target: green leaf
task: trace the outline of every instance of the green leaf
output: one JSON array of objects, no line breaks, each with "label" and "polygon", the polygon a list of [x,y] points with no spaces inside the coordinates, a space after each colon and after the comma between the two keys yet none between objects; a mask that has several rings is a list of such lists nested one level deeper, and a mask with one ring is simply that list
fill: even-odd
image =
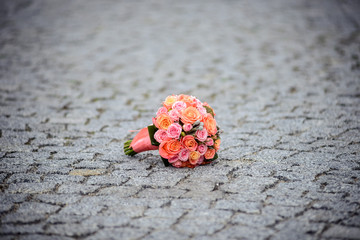
[{"label": "green leaf", "polygon": [[148,129],[149,135],[151,142],[151,144],[155,146],[159,146],[161,144],[155,140],[154,135],[155,133],[158,129],[155,125],[151,125],[147,127]]},{"label": "green leaf", "polygon": [[162,157],[161,158],[165,166],[166,167],[170,166],[170,164],[167,159],[166,159]]},{"label": "green leaf", "polygon": [[214,112],[213,111],[210,107],[204,106],[202,106],[206,109],[207,113],[210,113],[214,118]]},{"label": "green leaf", "polygon": [[218,154],[216,153],[215,152],[214,158],[211,160],[216,160],[218,158]]}]

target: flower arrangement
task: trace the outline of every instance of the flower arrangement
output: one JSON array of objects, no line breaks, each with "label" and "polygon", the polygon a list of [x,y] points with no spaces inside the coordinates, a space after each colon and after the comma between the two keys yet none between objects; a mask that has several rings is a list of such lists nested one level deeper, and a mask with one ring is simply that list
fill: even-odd
[{"label": "flower arrangement", "polygon": [[168,96],[161,107],[157,110],[156,116],[152,120],[153,124],[140,130],[133,140],[125,141],[124,148],[125,154],[132,156],[143,151],[154,150],[158,149],[165,166],[171,165],[178,168],[185,167],[193,168],[196,166],[207,164],[218,158],[217,150],[219,150],[221,142],[219,128],[216,123],[214,110],[205,102],[203,103],[195,97],[187,95],[181,94]]}]

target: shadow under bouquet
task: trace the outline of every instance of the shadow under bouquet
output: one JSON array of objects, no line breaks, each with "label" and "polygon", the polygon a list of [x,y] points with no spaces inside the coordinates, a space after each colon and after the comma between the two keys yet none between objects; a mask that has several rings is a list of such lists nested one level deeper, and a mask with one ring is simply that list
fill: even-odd
[{"label": "shadow under bouquet", "polygon": [[219,128],[216,123],[214,110],[205,102],[203,103],[193,96],[181,94],[179,95],[172,95],[167,97],[160,108],[157,111],[156,116],[152,120],[153,124],[140,130],[134,138],[124,143],[124,151],[126,155],[132,156],[141,152],[153,150],[158,150],[165,166],[171,165],[178,168],[185,167],[193,168],[197,166],[207,164],[218,158],[217,150],[219,150],[221,142]]}]

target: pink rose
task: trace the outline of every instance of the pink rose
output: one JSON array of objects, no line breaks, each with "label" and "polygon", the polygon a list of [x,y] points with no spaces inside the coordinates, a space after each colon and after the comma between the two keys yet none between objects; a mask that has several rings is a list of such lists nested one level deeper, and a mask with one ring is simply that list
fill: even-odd
[{"label": "pink rose", "polygon": [[214,140],[211,138],[207,138],[205,142],[207,146],[213,146],[214,144]]},{"label": "pink rose", "polygon": [[183,161],[187,161],[189,157],[190,151],[185,148],[183,148],[180,152],[178,156],[179,160]]},{"label": "pink rose", "polygon": [[202,155],[201,155],[197,163],[197,165],[201,165],[202,164],[204,160],[204,156]]},{"label": "pink rose", "polygon": [[175,168],[180,168],[182,166],[182,162],[181,161],[177,161],[173,163],[172,162],[172,166],[177,167]]},{"label": "pink rose", "polygon": [[201,101],[197,99],[196,100],[196,107],[199,108],[199,107],[203,107],[203,105]]},{"label": "pink rose", "polygon": [[163,113],[167,113],[168,111],[166,107],[160,107],[157,112],[156,115],[157,116],[158,116]]},{"label": "pink rose", "polygon": [[170,110],[168,114],[169,114],[170,118],[175,122],[175,121],[179,121],[179,119],[180,113],[176,110],[172,109],[174,110]]},{"label": "pink rose", "polygon": [[182,130],[182,129],[181,125],[177,123],[174,123],[170,125],[167,130],[167,135],[169,138],[173,138],[178,139],[180,137]]},{"label": "pink rose", "polygon": [[204,155],[206,152],[208,148],[205,144],[202,144],[198,145],[197,151],[202,155]]},{"label": "pink rose", "polygon": [[185,132],[186,132],[190,131],[193,127],[192,124],[187,123],[183,125],[183,128]]},{"label": "pink rose", "polygon": [[203,142],[207,139],[208,133],[206,129],[205,128],[202,130],[197,130],[196,133],[196,139],[197,139],[201,142]]},{"label": "pink rose", "polygon": [[178,159],[179,159],[177,155],[174,156],[168,159],[168,162],[171,163],[176,163],[174,162],[178,161]]},{"label": "pink rose", "polygon": [[177,111],[180,112],[186,108],[187,106],[185,102],[181,101],[179,101],[175,102],[172,106],[172,109]]},{"label": "pink rose", "polygon": [[197,107],[197,108],[201,115],[206,115],[207,113],[206,109],[202,106],[201,107]]},{"label": "pink rose", "polygon": [[160,143],[164,141],[167,137],[167,131],[162,129],[160,129],[156,131],[154,135],[155,140]]}]

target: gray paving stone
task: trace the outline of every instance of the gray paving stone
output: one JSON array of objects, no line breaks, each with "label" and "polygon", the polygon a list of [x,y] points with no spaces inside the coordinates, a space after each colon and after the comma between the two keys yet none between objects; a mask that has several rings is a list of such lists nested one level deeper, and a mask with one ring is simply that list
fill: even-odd
[{"label": "gray paving stone", "polygon": [[129,180],[129,178],[124,174],[119,175],[121,174],[111,173],[113,174],[98,176],[90,176],[88,179],[87,184],[96,185],[121,185]]},{"label": "gray paving stone", "polygon": [[126,206],[121,205],[117,206],[109,206],[107,210],[102,211],[102,214],[105,216],[113,216],[120,217],[125,216],[126,219],[128,217],[133,218],[138,218],[142,217],[145,211],[148,207],[146,206],[137,205],[135,206]]},{"label": "gray paving stone", "polygon": [[8,193],[15,194],[13,193],[38,194],[45,193],[53,191],[55,188],[56,184],[52,182],[44,182],[42,183],[16,183],[9,184],[9,186],[7,190],[5,191]]},{"label": "gray paving stone", "polygon": [[98,168],[102,168],[107,169],[105,168],[109,167],[110,163],[108,162],[92,161],[84,160],[79,163],[75,164],[74,167],[79,168],[94,169]]},{"label": "gray paving stone", "polygon": [[87,239],[105,239],[103,238],[112,239],[122,239],[126,238],[131,239],[139,239],[146,235],[147,234],[147,230],[139,228],[123,227],[121,228],[114,228],[116,229],[110,228],[106,228],[102,231],[99,231],[95,234],[86,238]]},{"label": "gray paving stone", "polygon": [[[231,183],[223,185],[220,186],[220,189],[231,193],[237,193],[246,194],[247,192],[260,193],[268,186],[270,186],[275,183],[277,179],[273,178],[266,177],[262,177],[261,182],[257,181],[258,177],[248,176],[239,176],[238,178],[234,179]],[[257,197],[256,194],[253,198]]]},{"label": "gray paving stone", "polygon": [[238,213],[232,218],[231,222],[235,225],[242,225],[246,226],[255,227],[260,226],[258,227],[275,225],[278,221],[282,220],[282,217],[269,214],[254,214],[242,213]]},{"label": "gray paving stone", "polygon": [[[2,160],[0,164],[0,172],[7,173],[21,173],[25,172],[30,168],[29,165],[30,164],[33,162],[31,161],[25,165],[26,164],[14,164],[14,159],[9,159],[3,158],[0,160]],[[20,159],[19,161],[21,161]]]},{"label": "gray paving stone", "polygon": [[109,195],[116,196],[120,198],[124,198],[129,197],[136,194],[136,193],[140,191],[141,188],[140,187],[136,187],[130,186],[131,187],[121,186],[112,186],[108,187],[102,188],[97,192],[97,195],[105,195],[105,196]]},{"label": "gray paving stone", "polygon": [[175,199],[171,200],[171,204],[170,206],[171,208],[180,209],[208,209],[210,206],[211,201],[210,200],[200,199],[184,198],[186,199]]},{"label": "gray paving stone", "polygon": [[198,210],[194,210],[181,219],[179,223],[175,227],[176,231],[183,233],[198,235],[207,234],[212,234],[219,230],[223,228],[232,215],[231,211],[215,210],[210,210],[206,211]]},{"label": "gray paving stone", "polygon": [[224,210],[231,209],[231,210],[243,212],[251,214],[257,214],[261,212],[262,204],[259,202],[241,202],[234,200],[218,200],[215,205],[215,209],[222,209]]},{"label": "gray paving stone", "polygon": [[61,194],[83,194],[83,195],[95,192],[99,187],[100,186],[88,185],[83,185],[79,183],[71,183],[73,184],[66,183],[68,184],[63,184],[59,187],[57,192]]},{"label": "gray paving stone", "polygon": [[54,174],[68,174],[72,169],[71,167],[67,167],[57,164],[53,164],[55,165],[42,165],[37,168],[36,173],[41,174],[47,173]]},{"label": "gray paving stone", "polygon": [[70,212],[71,213],[67,213],[61,214],[63,213],[58,214],[54,214],[48,217],[46,221],[48,223],[52,224],[52,225],[61,223],[59,224],[80,223],[82,222],[90,216],[86,215],[76,215]]},{"label": "gray paving stone", "polygon": [[320,234],[322,229],[325,227],[325,223],[312,223],[305,221],[300,222],[295,219],[289,219],[291,220],[284,221],[279,223],[279,224],[275,227],[280,230],[271,238],[278,239],[285,239],[291,236],[297,239],[314,239]]},{"label": "gray paving stone", "polygon": [[4,193],[0,195],[0,200],[2,204],[6,204],[21,203],[25,201],[27,199],[28,195],[29,194],[22,194],[24,193],[18,194],[10,194]]},{"label": "gray paving stone", "polygon": [[[303,0],[293,1],[277,0],[269,2],[212,0],[205,4],[200,1],[86,1],[2,0],[0,4],[0,57],[0,206],[1,238],[9,239],[247,239],[293,239],[354,238],[358,235],[359,189],[359,91],[360,64],[358,50],[360,18],[358,1],[311,1]],[[122,144],[135,135],[134,130],[147,126],[166,95],[179,93],[191,94],[208,103],[215,109],[217,122],[222,130],[222,144],[218,159],[209,165],[190,169],[165,168],[156,150],[130,157],[124,155]]]},{"label": "gray paving stone", "polygon": [[61,174],[51,174],[53,173],[49,174],[43,178],[43,182],[50,182],[60,184],[79,183],[83,182],[85,179],[85,177],[83,176],[77,176]]},{"label": "gray paving stone", "polygon": [[176,185],[182,178],[182,176],[178,175],[173,176],[169,173],[163,174],[165,173],[154,173],[154,174],[147,177],[143,177],[141,176],[137,177],[133,177],[128,181],[124,184],[127,186],[133,185],[136,186],[144,186],[165,187],[172,187]]},{"label": "gray paving stone", "polygon": [[104,205],[99,205],[101,204],[95,205],[93,205],[87,204],[83,202],[78,202],[80,203],[76,203],[67,205],[60,210],[58,214],[61,215],[72,215],[87,216],[91,216],[95,215],[105,208]]},{"label": "gray paving stone", "polygon": [[101,196],[101,198],[96,199],[95,197],[87,198],[83,200],[92,204],[93,203],[102,202],[113,203],[114,208],[119,208],[138,207],[144,207],[155,208],[160,207],[169,202],[172,199],[159,198],[161,199],[151,199],[151,201],[148,200],[150,199],[132,197],[128,198],[124,198],[118,197],[115,195],[111,196]]},{"label": "gray paving stone", "polygon": [[334,210],[331,212],[328,211],[323,209],[309,209],[300,217],[307,220],[307,221],[314,222],[323,222],[334,223],[338,222],[342,219],[346,218],[347,213]]},{"label": "gray paving stone", "polygon": [[39,183],[42,175],[30,173],[27,174],[21,173],[17,174],[14,174],[9,177],[7,181],[7,183],[13,183],[28,182],[32,182]]},{"label": "gray paving stone", "polygon": [[35,196],[36,199],[42,202],[50,204],[63,205],[71,204],[77,202],[81,199],[82,196],[73,194],[40,194]]},{"label": "gray paving stone", "polygon": [[14,236],[10,235],[5,236],[1,237],[5,240],[13,240],[14,238]]},{"label": "gray paving stone", "polygon": [[145,216],[147,217],[143,217],[135,219],[134,219],[130,222],[130,226],[137,228],[145,229],[149,231],[154,228],[155,225],[158,230],[164,230],[168,229],[171,225],[177,222],[177,218],[173,217],[167,217]]},{"label": "gray paving stone", "polygon": [[15,213],[10,213],[4,217],[2,218],[2,222],[4,223],[23,224],[36,223],[46,219],[46,218],[45,214],[37,213],[26,214],[22,213],[14,212]]},{"label": "gray paving stone", "polygon": [[[204,180],[200,177],[190,177],[191,179],[188,178],[183,181],[180,181],[176,186],[177,188],[190,191],[197,192],[211,192],[215,187],[215,182],[207,181],[202,181]],[[196,182],[198,184],[191,184],[192,182]]]},{"label": "gray paving stone", "polygon": [[0,213],[7,212],[13,208],[13,204],[11,203],[2,203],[0,206]]},{"label": "gray paving stone", "polygon": [[345,225],[350,226],[352,226],[359,227],[360,223],[359,218],[360,220],[360,216],[358,215],[354,215],[356,216],[352,216],[347,219],[346,219],[342,221]]},{"label": "gray paving stone", "polygon": [[128,217],[122,216],[118,216],[112,215],[114,216],[92,216],[83,221],[83,223],[95,224],[101,228],[105,227],[108,228],[115,228],[122,227],[126,225],[130,222],[130,218]]},{"label": "gray paving stone", "polygon": [[[252,226],[247,227],[243,226],[239,225],[241,226],[231,226],[218,232],[211,237],[211,239],[264,239],[270,237],[273,233],[274,235],[274,230],[273,230],[266,228],[259,228]],[[202,238],[206,240],[207,237]]]},{"label": "gray paving stone", "polygon": [[32,223],[24,225],[12,224],[8,223],[10,224],[2,224],[2,225],[0,229],[0,233],[5,235],[6,234],[12,235],[25,234],[34,234],[43,231],[44,223]]},{"label": "gray paving stone", "polygon": [[49,239],[60,240],[62,239],[67,240],[74,239],[72,238],[63,236],[49,235],[32,234],[28,234],[30,235],[22,235],[18,238],[22,240],[44,240]]},{"label": "gray paving stone", "polygon": [[175,188],[166,189],[166,190],[161,188],[155,189],[150,188],[146,188],[137,194],[137,195],[142,198],[178,198],[182,196],[186,191],[181,189]]},{"label": "gray paving stone", "polygon": [[265,216],[271,216],[275,218],[276,219],[280,217],[281,218],[285,219],[292,218],[299,214],[303,213],[305,209],[301,206],[295,206],[297,207],[291,206],[285,206],[267,205],[262,208],[262,212],[264,215]]},{"label": "gray paving stone", "polygon": [[187,237],[188,236],[179,233],[173,230],[169,229],[163,229],[155,231],[154,231],[142,238],[143,239],[149,240],[152,239],[156,240],[159,239],[172,239],[177,240],[186,239]]},{"label": "gray paving stone", "polygon": [[[94,155],[93,153],[75,152],[69,155],[68,153],[64,152],[58,152],[54,155],[53,159],[56,160],[60,160],[67,161],[72,160],[72,162],[70,163],[76,162],[80,160],[89,160],[93,159]],[[66,138],[65,136],[64,138]]]},{"label": "gray paving stone", "polygon": [[178,218],[182,216],[185,212],[183,209],[178,209],[160,208],[151,208],[147,210],[146,210],[143,216],[150,217],[169,218]]},{"label": "gray paving stone", "polygon": [[3,183],[6,178],[8,174],[6,173],[1,173],[0,176],[0,182]]},{"label": "gray paving stone", "polygon": [[41,221],[46,219],[47,215],[51,214],[55,212],[60,208],[59,206],[55,206],[43,203],[31,202],[24,202],[18,206],[15,212],[13,212],[9,213],[2,218],[2,222],[5,223],[27,223],[25,224],[33,223],[37,223]]},{"label": "gray paving stone", "polygon": [[17,210],[16,213],[26,214],[30,214],[35,212],[39,214],[50,214],[55,212],[60,209],[60,207],[44,203],[32,202],[25,202],[21,204]]},{"label": "gray paving stone", "polygon": [[96,232],[99,228],[96,224],[92,224],[74,223],[65,223],[63,224],[59,224],[49,225],[49,226],[46,230],[47,235],[48,234],[52,234],[65,236],[70,237],[82,237],[87,236]]}]

